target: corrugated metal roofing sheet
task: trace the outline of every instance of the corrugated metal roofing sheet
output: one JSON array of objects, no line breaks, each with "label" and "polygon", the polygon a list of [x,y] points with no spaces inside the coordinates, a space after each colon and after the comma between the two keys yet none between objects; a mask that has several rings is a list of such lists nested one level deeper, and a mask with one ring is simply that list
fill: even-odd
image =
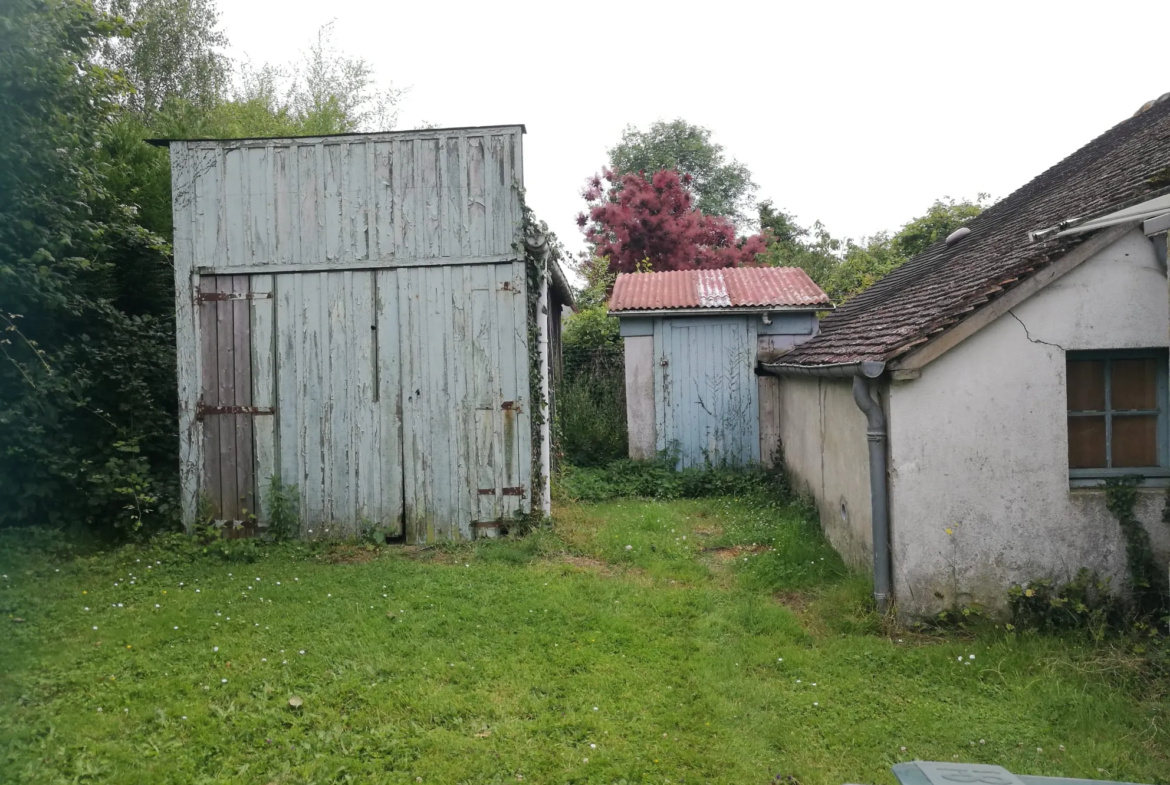
[{"label": "corrugated metal roofing sheet", "polygon": [[613,312],[702,308],[706,309],[758,307],[796,308],[831,307],[829,298],[801,268],[745,267],[710,270],[694,270],[623,274],[618,275],[609,303],[609,310]]}]

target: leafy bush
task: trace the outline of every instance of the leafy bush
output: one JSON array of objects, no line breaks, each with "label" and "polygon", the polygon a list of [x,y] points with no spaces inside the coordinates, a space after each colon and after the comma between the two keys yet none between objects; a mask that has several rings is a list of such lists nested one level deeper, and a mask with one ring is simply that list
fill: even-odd
[{"label": "leafy bush", "polygon": [[588,348],[565,345],[565,367],[557,399],[557,411],[559,442],[558,448],[568,463],[585,466],[598,466],[628,454],[628,441],[624,379],[624,358],[621,346]]},{"label": "leafy bush", "polygon": [[617,318],[608,315],[607,299],[616,277],[609,269],[607,259],[595,257],[581,263],[577,269],[587,284],[576,296],[578,310],[567,318],[562,335],[563,351],[563,367],[556,392],[556,417],[557,451],[569,464],[596,466],[627,456],[628,448],[624,378],[624,354]]},{"label": "leafy bush", "polygon": [[[120,202],[109,188],[111,165],[101,154],[125,91],[122,82],[91,59],[97,42],[125,31],[119,23],[85,4],[15,0],[0,9],[0,81],[5,111],[0,112],[0,446],[0,526],[46,525],[125,534],[166,525],[174,519],[171,499],[176,479],[172,275],[164,241],[137,224],[135,209]],[[159,295],[152,300],[139,296],[146,291]]]},{"label": "leafy bush", "polygon": [[577,501],[596,502],[625,497],[646,498],[665,500],[722,496],[745,496],[753,494],[768,493],[790,498],[789,489],[781,474],[768,471],[757,465],[742,467],[692,467],[676,471],[673,455],[665,454],[653,461],[617,460],[598,467],[565,466],[557,479],[557,490],[566,497]]},{"label": "leafy bush", "polygon": [[1008,593],[1012,624],[1017,629],[1038,631],[1085,630],[1097,638],[1103,637],[1108,631],[1123,628],[1127,615],[1123,600],[1110,590],[1110,578],[1102,579],[1094,572],[1082,567],[1074,579],[1062,585],[1048,579],[1035,580],[1023,585],[1012,585]]},{"label": "leafy bush", "polygon": [[273,476],[269,482],[265,499],[266,514],[268,521],[267,533],[276,541],[283,541],[295,536],[300,530],[299,494],[297,484],[284,484],[278,476]]}]

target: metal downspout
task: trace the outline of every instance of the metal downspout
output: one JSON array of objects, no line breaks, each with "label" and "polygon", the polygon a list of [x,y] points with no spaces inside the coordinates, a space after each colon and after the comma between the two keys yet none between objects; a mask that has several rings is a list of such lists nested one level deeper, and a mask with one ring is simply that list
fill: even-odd
[{"label": "metal downspout", "polygon": [[866,416],[871,498],[871,520],[873,544],[874,595],[879,612],[885,614],[888,610],[892,594],[889,511],[887,479],[887,431],[886,420],[880,404],[875,398],[871,379],[861,374],[853,376],[852,389],[854,400]]}]

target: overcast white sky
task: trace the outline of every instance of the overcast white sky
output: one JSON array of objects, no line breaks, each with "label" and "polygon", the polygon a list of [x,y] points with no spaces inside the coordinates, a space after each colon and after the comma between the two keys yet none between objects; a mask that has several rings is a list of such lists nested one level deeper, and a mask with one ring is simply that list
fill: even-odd
[{"label": "overcast white sky", "polygon": [[221,0],[222,24],[236,56],[282,64],[296,59],[323,24],[335,19],[334,44],[347,54],[368,59],[382,79],[412,89],[401,106],[399,130],[427,121],[447,126],[523,123],[527,201],[574,251],[583,245],[573,217],[581,210],[580,188],[586,176],[600,169],[624,125],[678,117],[706,126],[728,152],[749,166],[764,198],[794,213],[803,224],[819,219],[836,235],[858,237],[901,226],[940,196],[973,197],[981,190],[1002,197],[1170,88],[1169,3],[1112,1],[1109,5],[1035,2],[921,3],[747,2],[732,0],[714,3],[593,0],[589,2],[372,2],[368,0]]}]

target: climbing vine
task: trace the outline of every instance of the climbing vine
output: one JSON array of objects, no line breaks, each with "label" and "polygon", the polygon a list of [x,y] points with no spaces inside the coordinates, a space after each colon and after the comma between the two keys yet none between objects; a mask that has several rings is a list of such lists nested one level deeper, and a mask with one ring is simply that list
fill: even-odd
[{"label": "climbing vine", "polygon": [[[1107,480],[1106,485],[1106,507],[1119,523],[1126,547],[1127,569],[1136,610],[1143,616],[1158,618],[1170,612],[1167,600],[1167,593],[1170,588],[1166,576],[1156,562],[1148,533],[1137,518],[1134,510],[1138,496],[1137,489],[1139,478],[1134,476]],[[1162,517],[1166,521],[1168,513],[1164,509]]]},{"label": "climbing vine", "polygon": [[[556,237],[526,204],[521,189],[520,200],[523,217],[520,238],[517,242],[517,251],[524,255],[526,275],[528,359],[529,363],[529,388],[531,434],[531,510],[534,517],[541,515],[545,481],[542,470],[540,430],[545,421],[548,402],[541,385],[540,320],[549,318],[539,311],[540,292],[547,276],[546,263],[553,264],[562,254],[562,249]],[[541,248],[530,248],[524,240],[542,238],[548,246]]]}]

